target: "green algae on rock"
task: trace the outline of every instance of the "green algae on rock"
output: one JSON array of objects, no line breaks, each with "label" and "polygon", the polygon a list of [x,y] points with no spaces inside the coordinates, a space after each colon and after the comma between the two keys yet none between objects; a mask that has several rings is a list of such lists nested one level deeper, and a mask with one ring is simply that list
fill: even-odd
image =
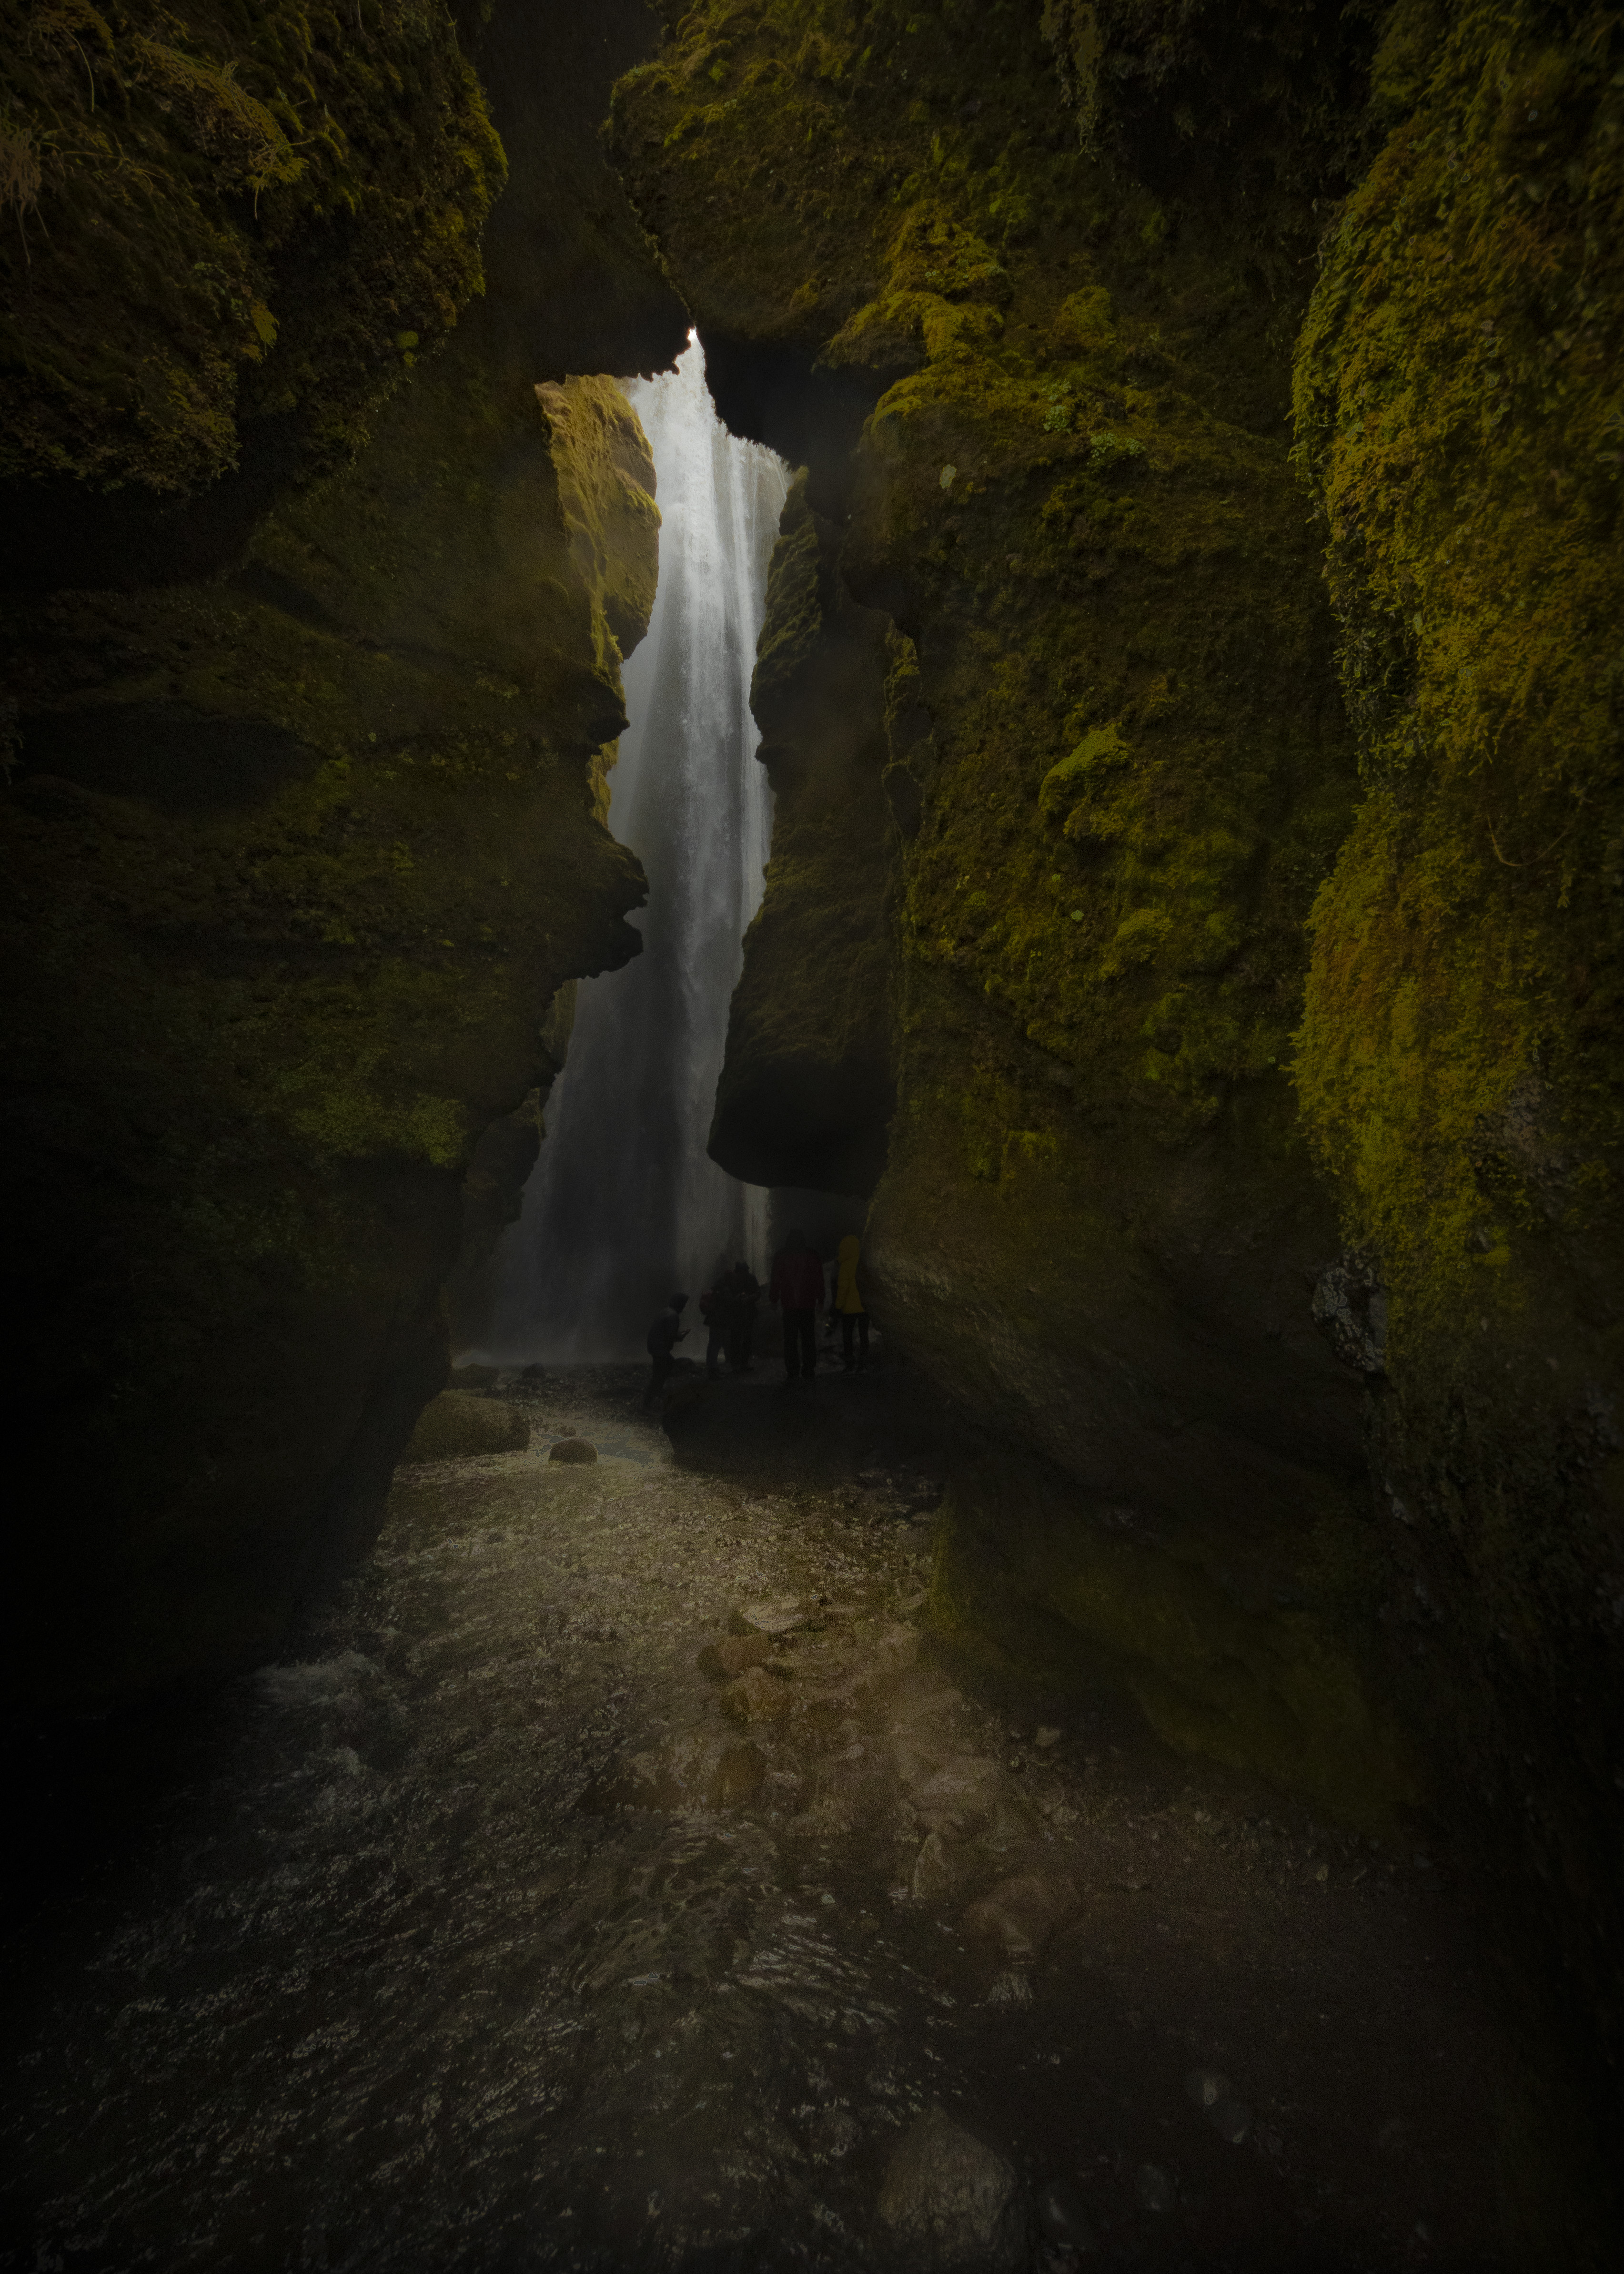
[{"label": "green algae on rock", "polygon": [[368,414],[481,288],[480,231],[506,168],[483,94],[443,0],[398,10],[361,0],[350,17],[282,0],[245,11],[214,0],[179,0],[177,6],[7,0],[0,13],[0,132],[9,213],[1,242],[0,479],[59,476],[98,488],[192,493],[239,464],[245,429],[263,421],[297,422],[301,455],[329,464],[364,437]]}]

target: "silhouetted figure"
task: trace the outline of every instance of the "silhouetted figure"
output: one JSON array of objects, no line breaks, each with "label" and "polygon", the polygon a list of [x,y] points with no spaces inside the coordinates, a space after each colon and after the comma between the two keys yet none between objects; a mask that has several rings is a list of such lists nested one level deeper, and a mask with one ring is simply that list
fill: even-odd
[{"label": "silhouetted figure", "polygon": [[[868,1362],[869,1318],[857,1284],[861,1246],[857,1234],[849,1233],[841,1239],[836,1258],[834,1309],[838,1316],[842,1337],[844,1370],[850,1372],[865,1367]],[[853,1356],[853,1340],[858,1342],[859,1355]]]},{"label": "silhouetted figure", "polygon": [[729,1363],[735,1372],[752,1370],[754,1332],[762,1288],[747,1262],[741,1260],[734,1268],[731,1279],[734,1320],[729,1333],[728,1350]]},{"label": "silhouetted figure", "polygon": [[724,1268],[713,1286],[700,1298],[701,1314],[708,1329],[706,1371],[708,1378],[716,1379],[720,1374],[722,1358],[730,1335],[736,1307],[730,1271]]},{"label": "silhouetted figure", "polygon": [[680,1315],[688,1299],[684,1292],[672,1295],[667,1307],[650,1327],[646,1345],[651,1359],[650,1379],[643,1402],[647,1408],[662,1389],[674,1363],[674,1345],[686,1337],[687,1330],[680,1328]]},{"label": "silhouetted figure", "polygon": [[785,1367],[787,1383],[802,1375],[809,1385],[815,1374],[816,1359],[816,1311],[823,1306],[825,1294],[823,1267],[816,1254],[808,1248],[803,1232],[792,1230],[774,1262],[769,1292],[769,1301],[782,1307]]}]

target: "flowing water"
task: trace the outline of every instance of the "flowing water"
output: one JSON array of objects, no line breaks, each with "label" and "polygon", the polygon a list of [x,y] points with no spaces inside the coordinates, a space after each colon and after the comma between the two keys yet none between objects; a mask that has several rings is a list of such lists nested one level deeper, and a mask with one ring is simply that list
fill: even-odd
[{"label": "flowing water", "polygon": [[[1071,2187],[1072,2244],[1022,2241],[1020,2265],[1219,2270],[1498,2267],[1491,2105],[1500,2057],[1460,1951],[1446,1860],[1332,1833],[1273,1793],[1167,1753],[1105,1689],[1046,1699],[987,1689],[935,1651],[925,1623],[940,1429],[909,1418],[883,1377],[835,1381],[802,1402],[749,1381],[683,1392],[756,1444],[750,1463],[684,1468],[638,1409],[641,1370],[580,1370],[535,1392],[530,1452],[402,1471],[381,1542],[286,1655],[185,1717],[140,1839],[39,1914],[11,1943],[0,2264],[20,2270],[348,2270],[876,2269],[913,2263],[880,2209],[897,2145],[937,2105],[1005,2159],[1023,2222],[1053,2180]],[[596,1464],[552,1462],[547,1443],[567,1427],[596,1442]]]},{"label": "flowing water", "polygon": [[661,523],[658,593],[648,632],[624,667],[628,726],[612,778],[611,829],[642,859],[650,882],[643,954],[624,968],[582,984],[566,1066],[547,1103],[548,1139],[524,1196],[523,1216],[500,1250],[492,1348],[509,1357],[595,1358],[640,1352],[645,1329],[670,1291],[710,1286],[718,1260],[746,1257],[760,1275],[766,1266],[766,1193],[728,1178],[704,1152],[744,931],[760,900],[771,834],[770,797],[748,698],[771,552],[789,471],[770,449],[731,436],[718,418],[705,384],[703,350],[694,335],[673,373],[623,382],[653,449]]}]

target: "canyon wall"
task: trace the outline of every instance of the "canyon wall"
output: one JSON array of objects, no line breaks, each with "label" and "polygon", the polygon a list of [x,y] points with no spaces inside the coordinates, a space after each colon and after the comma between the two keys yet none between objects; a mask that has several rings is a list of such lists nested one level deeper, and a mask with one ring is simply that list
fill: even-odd
[{"label": "canyon wall", "polygon": [[[1085,1637],[1170,1739],[1252,1767],[1372,1831],[1444,1826],[1477,1877],[1542,2083],[1505,2117],[1505,2168],[1532,2222],[1530,2263],[1584,2255],[1620,2013],[1618,1286],[1619,410],[1620,60],[1612,19],[1585,7],[1014,5],[710,4],[616,90],[616,155],[745,417],[782,448],[816,395],[868,412],[849,460],[823,459],[785,517],[757,684],[779,811],[765,902],[748,944],[712,1145],[747,1174],[869,1192],[869,1300],[885,1329],[955,1399],[966,1426],[933,1595],[938,1628],[984,1657],[1060,1674]],[[1567,2155],[1590,2177],[1554,2191],[1522,2169]]]},{"label": "canyon wall", "polygon": [[[602,825],[603,769],[622,722],[619,670],[652,604],[658,521],[648,448],[618,388],[565,373],[665,361],[681,342],[682,317],[594,140],[612,76],[645,49],[656,26],[633,5],[536,49],[545,11],[503,6],[481,35],[495,119],[447,8],[94,10],[6,9],[7,159],[18,184],[4,259],[7,775],[4,805],[8,1050],[4,1144],[11,1306],[19,1346],[9,1385],[16,1468],[33,1481],[11,1576],[6,1689],[27,1710],[86,1710],[264,1657],[311,1582],[371,1537],[398,1451],[447,1369],[442,1284],[465,1236],[464,1178],[483,1133],[545,1088],[560,1046],[557,990],[634,953],[642,874]],[[504,297],[482,302],[482,230],[489,251]],[[508,190],[500,130],[522,154]]]}]

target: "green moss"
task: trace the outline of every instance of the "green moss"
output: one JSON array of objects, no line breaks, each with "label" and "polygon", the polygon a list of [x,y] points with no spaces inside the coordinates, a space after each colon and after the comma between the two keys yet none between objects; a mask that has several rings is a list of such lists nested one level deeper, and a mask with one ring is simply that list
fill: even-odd
[{"label": "green moss", "polygon": [[184,0],[175,9],[9,0],[0,9],[0,132],[10,207],[0,239],[0,399],[5,432],[0,477],[67,476],[98,487],[189,493],[237,465],[244,431],[256,420],[297,417],[309,465],[334,463],[364,438],[368,414],[481,288],[479,232],[506,168],[482,95],[441,0],[402,11],[368,0],[343,11],[289,0],[244,11],[223,0]]},{"label": "green moss", "polygon": [[1614,1041],[1621,1007],[1619,845],[1624,839],[1624,777],[1619,727],[1620,418],[1613,384],[1624,317],[1619,247],[1624,215],[1624,123],[1610,20],[1598,12],[1556,47],[1534,12],[1470,8],[1441,31],[1434,12],[1415,6],[1396,11],[1382,50],[1382,101],[1405,114],[1333,237],[1299,352],[1297,411],[1303,457],[1327,515],[1333,586],[1346,629],[1342,664],[1369,794],[1314,914],[1314,965],[1297,1064],[1306,1116],[1346,1193],[1356,1235],[1380,1250],[1393,1290],[1395,1349],[1415,1347],[1460,1314],[1525,1300],[1509,1261],[1518,1237],[1613,1223],[1624,1100]]}]

